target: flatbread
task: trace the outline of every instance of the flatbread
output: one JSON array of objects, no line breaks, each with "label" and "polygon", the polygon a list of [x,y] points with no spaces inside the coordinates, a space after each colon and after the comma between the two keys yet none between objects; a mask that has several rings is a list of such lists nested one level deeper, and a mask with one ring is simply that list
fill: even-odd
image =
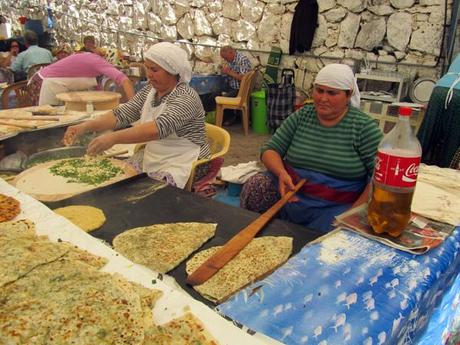
[{"label": "flatbread", "polygon": [[34,232],[28,231],[23,231],[25,224],[17,222],[16,225],[7,223],[7,227],[0,226],[0,233],[3,233],[0,237],[0,287],[15,281],[28,273],[38,266],[54,261],[63,256],[70,249],[59,245],[41,237],[37,237]]},{"label": "flatbread", "polygon": [[0,194],[0,222],[3,222],[8,221],[16,217],[20,212],[20,205],[19,201],[12,197],[2,194]]},{"label": "flatbread", "polygon": [[97,269],[104,267],[108,263],[108,259],[93,254],[70,243],[65,242],[61,242],[57,244],[68,248],[68,250],[63,257],[64,259],[68,260],[79,261],[84,263]]},{"label": "flatbread", "polygon": [[140,296],[136,294],[130,283],[116,275],[102,272],[78,261],[59,260],[38,267],[20,279],[0,290],[0,342],[8,344],[114,344],[143,345],[145,324],[143,319],[144,315]]},{"label": "flatbread", "polygon": [[[267,275],[286,261],[289,257],[292,251],[292,238],[280,236],[279,237],[265,236],[254,239],[235,257],[206,282],[200,285],[194,287],[203,297],[213,302],[220,303],[245,286]],[[207,249],[196,254],[186,263],[186,271],[188,275],[195,271],[195,270],[218,250],[222,247],[220,246]]]},{"label": "flatbread", "polygon": [[12,221],[4,222],[0,224],[0,241],[7,238],[11,238],[13,239],[17,237],[26,236],[35,236],[35,225],[31,220],[22,219],[24,220]]},{"label": "flatbread", "polygon": [[187,313],[183,316],[172,320],[164,325],[153,327],[147,330],[146,331],[144,345],[159,345],[182,344],[218,345],[218,343],[205,328],[200,320],[191,313]]},{"label": "flatbread", "polygon": [[47,236],[37,236],[35,232],[33,222],[26,220],[11,222],[5,222],[0,224],[0,287],[15,281],[30,272],[37,267],[54,261],[61,258],[70,261],[78,261],[89,265],[97,269],[102,267],[107,263],[106,259],[90,253],[71,244],[66,242],[50,242]]},{"label": "flatbread", "polygon": [[90,206],[84,205],[74,205],[55,209],[54,212],[66,218],[73,223],[85,231],[88,232],[95,230],[101,227],[105,222],[106,218],[102,210],[98,208]]},{"label": "flatbread", "polygon": [[159,224],[127,230],[114,238],[113,243],[114,249],[134,262],[140,264],[144,265],[160,273],[165,273],[175,268],[192,253],[199,248],[207,241],[214,236],[216,228],[216,224],[204,223],[195,223],[181,223]]}]

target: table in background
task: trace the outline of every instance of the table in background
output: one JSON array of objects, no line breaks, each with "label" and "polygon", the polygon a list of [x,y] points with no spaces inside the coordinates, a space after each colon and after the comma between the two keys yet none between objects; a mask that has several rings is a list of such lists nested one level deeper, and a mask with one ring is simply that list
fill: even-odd
[{"label": "table in background", "polygon": [[287,344],[412,344],[423,332],[435,307],[442,297],[445,290],[453,284],[460,266],[460,231],[458,227],[440,246],[423,255],[418,256],[397,250],[367,239],[353,232],[344,230],[333,233],[319,241],[308,245],[284,265],[267,278],[251,285],[218,308],[221,313],[250,328]]},{"label": "table in background", "polygon": [[190,82],[190,86],[197,91],[203,104],[203,106],[206,112],[215,110],[216,108],[215,97],[221,95],[223,90],[225,90],[227,81],[226,77],[218,74],[208,75],[203,75],[193,74]]}]

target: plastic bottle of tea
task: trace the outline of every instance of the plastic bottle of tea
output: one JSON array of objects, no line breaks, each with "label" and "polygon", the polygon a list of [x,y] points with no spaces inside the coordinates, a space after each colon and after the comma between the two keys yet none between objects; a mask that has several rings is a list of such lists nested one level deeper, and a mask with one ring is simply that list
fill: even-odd
[{"label": "plastic bottle of tea", "polygon": [[409,223],[411,214],[411,205],[416,183],[422,151],[421,146],[410,125],[409,121],[412,109],[408,107],[399,107],[399,120],[394,128],[384,136],[378,148],[373,177],[372,188],[368,210],[368,220],[373,230],[377,233],[385,232],[392,236],[396,237],[400,235]]}]

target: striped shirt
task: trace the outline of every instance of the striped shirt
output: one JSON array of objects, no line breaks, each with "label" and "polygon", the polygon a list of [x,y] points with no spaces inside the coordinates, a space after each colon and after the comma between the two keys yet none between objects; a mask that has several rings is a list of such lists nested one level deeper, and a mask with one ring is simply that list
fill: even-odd
[{"label": "striped shirt", "polygon": [[[236,54],[235,57],[233,61],[228,63],[228,66],[234,71],[239,74],[244,74],[248,73],[251,69],[251,63],[249,59],[244,55],[236,50]],[[230,87],[233,89],[238,90],[240,86],[240,81],[234,78],[230,78],[229,83]]]},{"label": "striped shirt", "polygon": [[[158,116],[155,120],[159,133],[159,140],[165,138],[174,133],[179,137],[187,139],[200,147],[199,159],[204,158],[208,158],[212,155],[206,139],[205,122],[205,113],[200,99],[197,93],[188,84],[180,82],[172,92],[161,99],[161,103],[167,103],[163,113]],[[150,83],[142,89],[128,102],[120,105],[113,110],[117,120],[116,130],[127,127],[132,123],[140,119],[142,112],[143,106],[152,87]],[[154,101],[152,97],[152,107]]]},{"label": "striped shirt", "polygon": [[375,121],[357,108],[351,107],[345,117],[335,127],[324,127],[319,123],[314,106],[308,105],[292,114],[286,119],[267,144],[262,147],[261,152],[271,149],[279,153],[283,159],[296,168],[308,169],[345,180],[355,180],[372,177],[375,157],[378,145],[383,136]]}]

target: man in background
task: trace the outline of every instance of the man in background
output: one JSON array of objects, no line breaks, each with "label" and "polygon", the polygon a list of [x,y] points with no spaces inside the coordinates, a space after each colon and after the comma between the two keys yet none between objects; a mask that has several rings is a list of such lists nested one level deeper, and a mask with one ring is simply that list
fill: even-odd
[{"label": "man in background", "polygon": [[[227,62],[221,69],[221,73],[228,76],[228,84],[226,89],[223,94],[224,96],[231,97],[236,97],[238,93],[240,87],[240,83],[244,75],[250,71],[252,67],[249,59],[243,54],[237,51],[229,46],[225,46],[220,49],[220,56]],[[234,123],[236,118],[236,115],[234,111],[226,111],[224,115],[224,125],[228,126]]]},{"label": "man in background", "polygon": [[29,69],[32,65],[38,64],[51,63],[53,62],[53,57],[50,51],[46,49],[42,48],[38,46],[38,37],[36,33],[32,31],[26,31],[24,35],[24,41],[27,48],[26,50],[18,54],[17,58],[15,60],[11,65],[11,69],[15,75],[15,81],[26,79],[27,73]]}]

